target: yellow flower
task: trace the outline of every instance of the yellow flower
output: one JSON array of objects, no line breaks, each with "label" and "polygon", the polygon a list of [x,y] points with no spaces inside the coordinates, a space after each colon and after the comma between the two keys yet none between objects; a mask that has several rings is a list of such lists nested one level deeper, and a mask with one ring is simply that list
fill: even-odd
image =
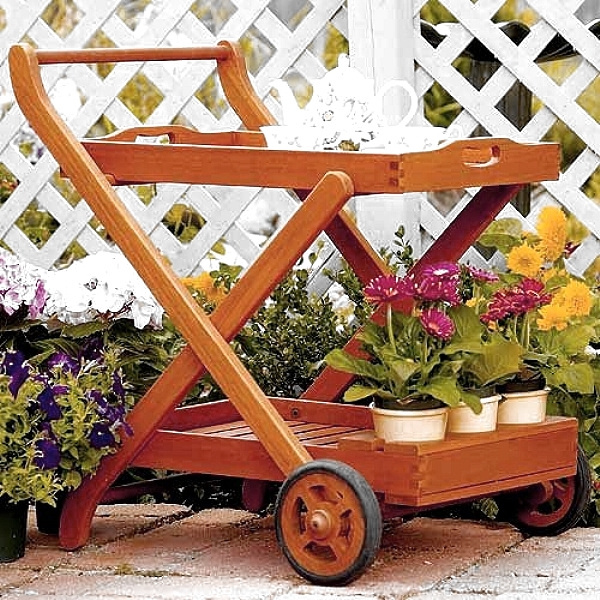
[{"label": "yellow flower", "polygon": [[199,276],[193,277],[183,278],[182,283],[186,286],[197,292],[200,292],[207,301],[217,305],[227,296],[227,291],[221,286],[217,286],[214,281],[209,272],[202,272]]},{"label": "yellow flower", "polygon": [[553,301],[549,304],[539,309],[540,317],[537,321],[537,325],[540,330],[547,331],[553,328],[560,331],[567,327],[567,323],[568,315],[565,307]]},{"label": "yellow flower", "polygon": [[588,287],[585,283],[578,281],[571,281],[558,293],[555,299],[565,310],[568,316],[572,317],[581,316],[585,316],[589,314],[592,306],[592,295]]},{"label": "yellow flower", "polygon": [[542,257],[537,250],[526,245],[522,245],[513,248],[509,253],[507,257],[507,267],[512,271],[526,277],[535,277],[539,274],[543,261]]},{"label": "yellow flower", "polygon": [[543,208],[539,215],[536,227],[540,240],[537,247],[545,260],[551,261],[555,261],[563,254],[567,240],[567,220],[566,216],[561,209],[557,207],[548,206]]}]

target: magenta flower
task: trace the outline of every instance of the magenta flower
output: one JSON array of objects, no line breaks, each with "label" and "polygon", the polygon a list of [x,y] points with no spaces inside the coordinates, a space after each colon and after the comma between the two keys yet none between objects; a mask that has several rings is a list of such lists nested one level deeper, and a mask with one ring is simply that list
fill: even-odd
[{"label": "magenta flower", "polygon": [[442,310],[435,308],[428,308],[423,311],[419,318],[422,326],[428,334],[443,340],[446,341],[452,337],[455,331],[455,327],[453,321]]},{"label": "magenta flower", "polygon": [[492,298],[487,311],[481,317],[482,322],[487,324],[491,322],[498,321],[508,317],[522,315],[538,308],[550,302],[552,298],[551,294],[543,293],[544,287],[543,282],[533,279],[525,279],[517,285],[511,288],[504,288],[496,292]]},{"label": "magenta flower", "polygon": [[401,278],[394,275],[382,275],[371,280],[364,290],[364,295],[366,300],[374,304],[388,304],[400,299],[412,298],[414,293],[414,287],[411,279],[407,277]]},{"label": "magenta flower", "polygon": [[461,300],[459,292],[460,278],[460,268],[457,264],[448,262],[444,262],[426,266],[417,276],[415,287],[417,296],[423,300],[433,302],[437,301],[441,302],[445,302],[453,306],[459,304]]},{"label": "magenta flower", "polygon": [[466,267],[468,272],[473,279],[478,282],[483,283],[494,282],[499,280],[499,276],[490,271],[483,269],[478,268],[473,266],[467,265]]}]

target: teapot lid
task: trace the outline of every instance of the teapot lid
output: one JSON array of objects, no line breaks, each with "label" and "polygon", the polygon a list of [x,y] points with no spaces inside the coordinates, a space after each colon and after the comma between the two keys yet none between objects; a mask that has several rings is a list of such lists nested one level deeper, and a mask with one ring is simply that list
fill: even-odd
[{"label": "teapot lid", "polygon": [[338,83],[343,81],[345,85],[350,85],[351,82],[354,85],[359,85],[367,81],[363,74],[355,68],[350,66],[350,59],[348,55],[343,53],[338,56],[338,62],[337,66],[324,75],[323,79],[332,82],[334,81]]}]

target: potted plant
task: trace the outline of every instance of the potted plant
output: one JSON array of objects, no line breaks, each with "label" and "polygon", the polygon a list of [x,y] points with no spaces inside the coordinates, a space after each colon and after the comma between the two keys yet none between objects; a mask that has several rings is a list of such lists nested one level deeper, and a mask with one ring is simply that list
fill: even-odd
[{"label": "potted plant", "polygon": [[[388,439],[387,417],[399,422],[401,441],[420,441],[424,439],[442,439],[445,435],[448,407],[467,406],[474,414],[482,411],[481,396],[472,389],[474,385],[481,387],[490,386],[516,372],[520,361],[521,349],[519,345],[487,330],[479,320],[474,290],[491,275],[479,270],[453,263],[439,263],[402,277],[392,275],[377,277],[366,286],[364,293],[367,300],[386,309],[383,320],[368,322],[357,335],[370,358],[360,358],[338,348],[327,355],[326,362],[334,368],[357,375],[358,379],[344,394],[344,400],[350,402],[369,399],[372,403],[376,433]],[[406,418],[409,422],[420,421],[414,431],[407,432]],[[427,425],[430,420],[437,423],[427,438]]]},{"label": "potted plant", "polygon": [[512,219],[501,219],[488,229],[480,241],[485,245],[496,247],[503,253],[506,260],[506,270],[500,273],[500,283],[490,296],[487,308],[482,315],[482,321],[508,339],[518,342],[524,348],[519,373],[506,382],[501,390],[504,397],[499,409],[499,422],[512,424],[542,421],[545,417],[547,395],[554,388],[568,394],[591,394],[594,389],[594,377],[589,346],[600,334],[600,303],[593,284],[569,273],[564,259],[575,249],[575,242],[568,240],[569,222],[560,208],[546,207],[539,214],[535,232],[524,232],[520,222]]},{"label": "potted plant", "polygon": [[103,348],[96,338],[84,344],[77,356],[63,352],[54,352],[37,365],[25,359],[21,352],[6,351],[0,360],[0,498],[8,503],[35,502],[55,506],[60,495],[79,486],[83,478],[95,472],[102,457],[117,450],[123,433],[130,431],[125,419],[126,411],[130,402],[117,365],[117,354],[109,348]]}]

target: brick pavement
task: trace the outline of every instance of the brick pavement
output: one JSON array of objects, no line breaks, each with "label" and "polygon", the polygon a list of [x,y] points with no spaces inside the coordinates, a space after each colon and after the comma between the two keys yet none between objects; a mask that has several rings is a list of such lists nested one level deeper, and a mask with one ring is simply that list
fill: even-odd
[{"label": "brick pavement", "polygon": [[343,588],[327,588],[310,585],[292,571],[277,545],[272,519],[257,517],[247,512],[222,509],[193,514],[184,507],[172,505],[117,505],[100,507],[95,518],[91,541],[85,548],[74,552],[61,551],[55,538],[38,533],[33,522],[30,523],[28,545],[25,557],[17,562],[0,566],[0,598],[7,600],[28,598],[62,600],[81,598],[96,600],[138,599],[153,600],[181,599],[190,600],[314,600],[332,598],[351,600],[479,600],[483,597],[507,600],[552,600],[566,597],[573,600],[596,597],[600,588],[600,529],[574,529],[556,538],[524,538],[509,525],[425,518],[386,523],[381,550],[372,568],[358,580]]}]

